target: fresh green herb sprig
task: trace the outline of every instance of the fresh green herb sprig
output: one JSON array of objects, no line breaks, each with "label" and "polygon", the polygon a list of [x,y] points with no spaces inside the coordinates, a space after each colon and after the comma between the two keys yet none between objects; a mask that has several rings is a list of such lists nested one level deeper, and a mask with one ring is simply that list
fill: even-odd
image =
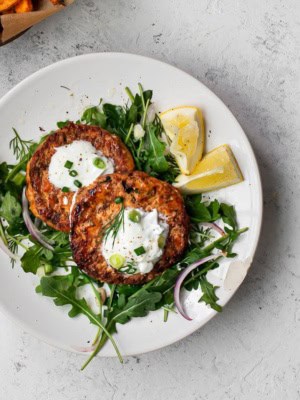
[{"label": "fresh green herb sprig", "polygon": [[125,209],[123,201],[123,198],[116,198],[115,201],[116,204],[120,204],[121,205],[120,209],[117,214],[113,217],[113,219],[106,224],[103,228],[102,239],[104,242],[109,238],[107,237],[112,236],[113,240],[113,246],[114,244],[117,236],[120,229],[123,228],[124,231],[124,221]]},{"label": "fresh green herb sprig", "polygon": [[[25,172],[27,164],[37,147],[39,145],[31,140],[23,140],[20,136],[15,128],[13,128],[14,138],[10,141],[9,146],[15,156],[18,163],[14,165],[8,165],[9,171],[5,180],[7,183],[10,182],[18,183],[18,177],[20,183],[24,184],[25,177],[19,172]],[[40,143],[44,140],[45,137],[42,137]]]},{"label": "fresh green herb sprig", "polygon": [[13,133],[14,131],[15,137],[10,141],[9,146],[9,148],[13,150],[13,154],[14,154],[17,160],[21,159],[27,155],[31,146],[32,146],[33,142],[32,140],[22,140],[20,136],[15,128],[13,128]]}]

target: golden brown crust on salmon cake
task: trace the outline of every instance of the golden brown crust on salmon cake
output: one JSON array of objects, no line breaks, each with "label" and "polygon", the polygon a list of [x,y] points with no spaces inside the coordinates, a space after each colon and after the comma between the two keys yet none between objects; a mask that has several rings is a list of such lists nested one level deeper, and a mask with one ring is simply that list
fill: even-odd
[{"label": "golden brown crust on salmon cake", "polygon": [[76,140],[82,140],[90,142],[95,148],[103,153],[103,155],[114,160],[115,172],[131,172],[134,168],[134,161],[129,151],[120,139],[115,135],[95,126],[70,123],[67,126],[49,135],[45,141],[39,146],[28,163],[26,176],[27,186],[26,194],[33,214],[47,224],[57,230],[67,232],[70,230],[69,214],[74,192],[64,193],[61,189],[56,187],[49,181],[48,170],[52,156],[55,152],[55,148],[69,144]]},{"label": "golden brown crust on salmon cake", "polygon": [[[152,279],[181,259],[188,243],[188,235],[189,221],[182,197],[178,190],[168,183],[159,180],[139,171],[135,171],[128,174],[113,174],[100,177],[90,185],[79,190],[71,215],[71,232],[70,239],[74,260],[85,273],[98,280],[105,282],[119,284],[142,284]],[[164,216],[169,226],[169,231],[162,257],[154,266],[153,270],[145,274],[140,273],[132,275],[120,272],[109,265],[101,253],[101,242],[104,230],[118,213],[121,205],[115,203],[116,197],[122,197],[124,207],[141,208],[146,211],[157,209],[158,213]]]}]

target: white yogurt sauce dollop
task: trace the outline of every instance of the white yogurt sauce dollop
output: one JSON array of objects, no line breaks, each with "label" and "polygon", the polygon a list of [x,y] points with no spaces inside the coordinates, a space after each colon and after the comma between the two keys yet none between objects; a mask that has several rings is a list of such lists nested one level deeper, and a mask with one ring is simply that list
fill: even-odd
[{"label": "white yogurt sauce dollop", "polygon": [[[110,263],[110,257],[115,254],[119,254],[125,258],[124,267],[128,263],[132,264],[136,270],[136,273],[146,273],[150,272],[161,257],[163,253],[164,249],[159,247],[159,240],[160,236],[167,237],[169,229],[167,222],[163,218],[159,216],[158,211],[155,209],[149,212],[139,209],[125,208],[124,213],[124,226],[121,224],[114,242],[112,234],[102,241],[102,254],[109,265]],[[132,210],[135,210],[139,212],[141,218],[139,222],[133,222],[129,219],[129,215]],[[139,248],[142,246],[146,252],[141,255],[137,255],[134,250]]]},{"label": "white yogurt sauce dollop", "polygon": [[[90,142],[82,140],[77,140],[67,145],[62,146],[55,148],[56,152],[52,156],[48,171],[49,177],[49,181],[58,188],[69,188],[69,190],[75,192],[80,188],[74,184],[75,180],[79,181],[83,187],[90,184],[99,176],[105,174],[109,174],[114,172],[114,163],[112,159],[106,157],[91,144]],[[101,158],[105,164],[105,168],[99,168],[94,165],[93,162],[97,158]],[[72,168],[66,168],[65,165],[67,161],[73,162]],[[77,175],[73,176],[69,175],[71,171],[76,171]]]}]

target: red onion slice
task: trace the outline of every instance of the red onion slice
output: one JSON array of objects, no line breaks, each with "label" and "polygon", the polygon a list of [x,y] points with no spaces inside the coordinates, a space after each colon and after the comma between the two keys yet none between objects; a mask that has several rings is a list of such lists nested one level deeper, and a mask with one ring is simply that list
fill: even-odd
[{"label": "red onion slice", "polygon": [[77,346],[75,345],[71,346],[75,351],[83,353],[91,353],[96,349],[97,345],[97,344],[93,345],[89,346],[91,347],[85,347]]},{"label": "red onion slice", "polygon": [[5,244],[1,238],[0,240],[0,247],[2,251],[3,249],[3,252],[7,254],[9,257],[15,261],[19,261],[20,259],[21,258],[17,255],[12,253],[9,249]]},{"label": "red onion slice", "polygon": [[55,242],[51,241],[42,234],[36,227],[32,221],[30,217],[28,205],[28,201],[26,195],[26,191],[25,187],[24,187],[22,195],[22,213],[25,224],[28,230],[32,237],[47,249],[53,252],[54,248],[50,245],[54,243]]},{"label": "red onion slice", "polygon": [[201,223],[201,225],[207,227],[207,228],[215,230],[217,232],[222,236],[226,235],[225,234],[224,230],[217,225],[216,223],[210,222],[205,222]]},{"label": "red onion slice", "polygon": [[199,260],[187,267],[181,272],[176,281],[174,289],[174,300],[177,308],[180,314],[186,319],[190,321],[192,320],[185,312],[181,303],[180,298],[180,290],[183,283],[186,277],[195,269],[201,265],[207,262],[215,259],[221,256],[222,254],[223,253],[219,253],[212,255]]}]

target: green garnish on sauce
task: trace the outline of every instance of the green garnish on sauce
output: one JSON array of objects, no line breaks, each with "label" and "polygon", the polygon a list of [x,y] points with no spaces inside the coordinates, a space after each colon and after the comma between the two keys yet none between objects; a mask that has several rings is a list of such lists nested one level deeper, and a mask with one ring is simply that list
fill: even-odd
[{"label": "green garnish on sauce", "polygon": [[64,186],[62,189],[62,192],[66,193],[70,191],[69,187]]},{"label": "green garnish on sauce", "polygon": [[93,165],[98,168],[101,169],[105,169],[106,165],[106,164],[103,159],[102,159],[98,157],[93,160]]},{"label": "green garnish on sauce", "polygon": [[82,186],[82,183],[80,181],[76,180],[74,180],[74,185],[79,188],[83,187]]},{"label": "green garnish on sauce", "polygon": [[137,223],[141,221],[141,214],[136,210],[131,210],[128,215],[129,220],[133,222]]},{"label": "green garnish on sauce", "polygon": [[73,162],[72,162],[68,160],[67,160],[65,164],[64,163],[64,167],[68,169],[72,168],[73,164]]},{"label": "green garnish on sauce", "polygon": [[71,170],[69,173],[70,176],[72,177],[76,177],[78,174],[79,173],[75,170]]},{"label": "green garnish on sauce", "polygon": [[120,269],[124,265],[125,261],[125,256],[124,258],[121,254],[117,254],[117,253],[110,256],[109,261],[111,266],[116,269]]},{"label": "green garnish on sauce", "polygon": [[135,254],[138,256],[139,256],[146,253],[146,251],[144,247],[143,246],[139,246],[141,247],[134,249]]}]

